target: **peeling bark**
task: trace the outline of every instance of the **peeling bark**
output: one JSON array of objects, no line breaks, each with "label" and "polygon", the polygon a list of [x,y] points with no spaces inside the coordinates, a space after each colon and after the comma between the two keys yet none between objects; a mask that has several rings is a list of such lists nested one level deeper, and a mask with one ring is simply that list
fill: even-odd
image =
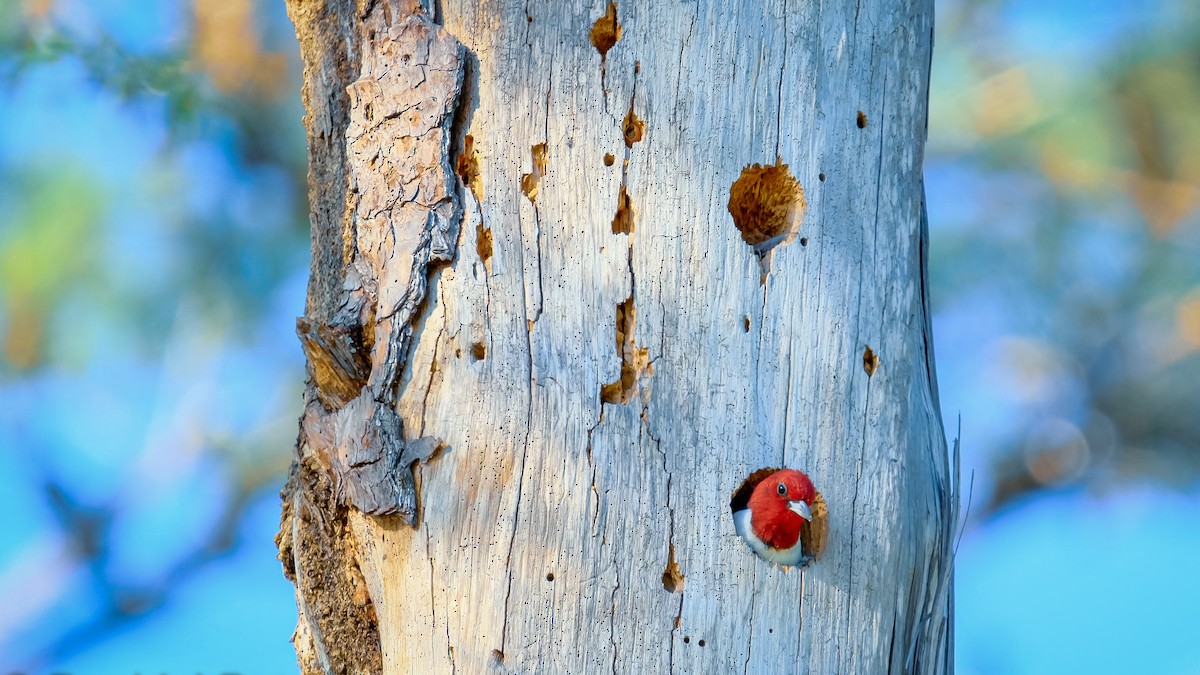
[{"label": "peeling bark", "polygon": [[[301,619],[295,638],[301,667],[306,671],[379,672],[383,668],[377,621],[349,527],[347,507],[376,516],[396,516],[409,525],[416,523],[417,497],[411,466],[428,458],[440,447],[436,438],[405,439],[402,421],[395,408],[397,389],[425,298],[431,265],[453,260],[461,217],[450,153],[451,129],[464,76],[464,49],[414,2],[386,0],[363,7],[297,1],[289,4],[305,58],[314,232],[314,271],[307,317],[299,320],[296,328],[308,360],[309,386],[292,478],[285,489],[279,544],[286,574],[295,582]],[[332,214],[340,203],[344,209],[339,260],[332,258]],[[358,76],[341,91],[336,84]]]}]

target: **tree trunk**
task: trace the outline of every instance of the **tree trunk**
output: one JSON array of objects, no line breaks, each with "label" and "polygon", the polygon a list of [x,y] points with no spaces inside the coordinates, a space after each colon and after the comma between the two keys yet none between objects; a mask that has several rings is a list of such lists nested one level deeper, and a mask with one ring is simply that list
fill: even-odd
[{"label": "tree trunk", "polygon": [[[448,673],[453,672],[952,673],[952,538],[957,498],[938,411],[929,320],[922,168],[932,27],[932,2],[761,0],[595,4],[443,0],[432,8],[401,0],[287,0],[304,56],[314,269],[301,333],[310,375],[295,464],[286,489],[279,542],[285,571],[296,584],[300,618],[294,643],[304,672]],[[776,567],[757,558],[734,533],[728,498],[749,473],[770,465],[804,469],[828,506],[828,540],[818,561],[803,569]]]}]

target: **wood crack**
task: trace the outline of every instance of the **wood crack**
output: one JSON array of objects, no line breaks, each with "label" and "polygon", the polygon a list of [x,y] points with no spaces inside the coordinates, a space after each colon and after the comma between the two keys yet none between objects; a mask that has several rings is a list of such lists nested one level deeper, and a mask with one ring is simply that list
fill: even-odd
[{"label": "wood crack", "polygon": [[675,618],[669,636],[668,669],[668,673],[674,673],[675,636],[677,632],[681,627],[683,604],[686,591],[681,592]]},{"label": "wood crack", "polygon": [[[751,599],[751,611],[749,619],[747,633],[748,635],[746,657],[743,666],[743,674],[748,675],[749,671],[749,666],[752,656],[754,634],[753,629],[757,595]],[[755,566],[752,571],[752,580],[751,589],[757,589],[757,570],[758,566],[757,561],[751,563]]]},{"label": "wood crack", "polygon": [[587,431],[587,439],[585,451],[588,464],[591,470],[590,484],[590,488],[593,499],[593,509],[591,525],[592,536],[595,536],[598,532],[597,526],[600,509],[600,496],[596,484],[596,474],[597,468],[593,459],[593,440],[594,432],[604,420],[605,410],[603,403],[601,403],[597,420]]},{"label": "wood crack", "polygon": [[791,343],[789,340],[788,360],[787,377],[785,385],[785,401],[783,417],[783,435],[781,441],[779,466],[784,467],[789,466],[786,460],[790,426],[791,406],[791,398],[793,375],[794,354]]},{"label": "wood crack", "polygon": [[855,532],[858,519],[857,512],[857,505],[862,479],[862,469],[865,462],[866,452],[866,441],[868,429],[868,417],[870,406],[870,394],[872,378],[868,378],[867,382],[862,421],[862,439],[859,458],[856,469],[855,488],[851,502],[849,540],[850,551],[848,571],[848,595],[852,601],[847,603],[846,614],[846,644],[851,644],[849,639],[850,631],[850,611],[853,597],[855,550]]},{"label": "wood crack", "polygon": [[[506,557],[507,585],[503,607],[503,616],[501,645],[499,651],[503,655],[507,637],[508,611],[511,597],[513,577],[512,562],[512,555],[515,545],[516,534],[520,524],[520,515],[523,496],[523,483],[532,429],[533,390],[534,383],[533,366],[533,354],[530,350],[529,357],[527,400],[527,416],[523,447],[520,463],[518,469],[518,480],[513,518],[513,523]],[[531,331],[527,331],[527,344],[531,350]]]},{"label": "wood crack", "polygon": [[[431,617],[431,624],[436,627],[437,619],[434,576],[434,560],[431,551],[429,529],[425,527],[425,549],[426,555],[429,565],[429,590]],[[444,619],[446,626],[446,644],[448,657],[451,661],[453,668],[453,649],[450,644],[448,624],[448,617]]]},{"label": "wood crack", "polygon": [[610,634],[609,638],[613,650],[612,659],[612,674],[616,675],[617,671],[618,646],[615,638],[616,624],[616,602],[617,594],[620,588],[620,571],[619,564],[614,558],[615,578],[615,583],[611,594],[610,611]]},{"label": "wood crack", "polygon": [[783,88],[784,76],[786,70],[788,49],[790,42],[787,29],[788,5],[787,0],[785,0],[783,12],[784,38],[784,45],[782,61],[777,89],[777,111],[776,144],[775,152],[777,164],[781,161],[782,119]]},{"label": "wood crack", "polygon": [[442,342],[446,332],[449,319],[448,313],[445,311],[444,290],[439,287],[439,299],[443,308],[443,321],[434,345],[427,384],[422,400],[419,436],[424,436],[426,425],[426,420],[429,408],[428,403],[430,394],[432,390],[439,363],[438,356]]}]

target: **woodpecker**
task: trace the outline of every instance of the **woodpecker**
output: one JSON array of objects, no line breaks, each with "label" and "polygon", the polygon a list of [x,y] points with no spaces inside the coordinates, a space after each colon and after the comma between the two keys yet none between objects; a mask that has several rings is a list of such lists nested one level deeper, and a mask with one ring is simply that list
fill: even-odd
[{"label": "woodpecker", "polygon": [[[733,494],[730,503],[735,529],[757,555],[766,561],[787,567],[808,565],[819,552],[820,540],[824,533],[824,504],[808,476],[798,469],[758,469]],[[814,521],[814,507],[818,513]]]}]

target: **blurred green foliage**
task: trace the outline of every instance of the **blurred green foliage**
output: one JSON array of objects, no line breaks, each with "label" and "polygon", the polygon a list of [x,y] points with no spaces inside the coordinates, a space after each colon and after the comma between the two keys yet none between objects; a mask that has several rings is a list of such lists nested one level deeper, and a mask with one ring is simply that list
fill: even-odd
[{"label": "blurred green foliage", "polygon": [[8,190],[22,198],[12,200],[14,207],[8,217],[17,225],[0,234],[0,291],[9,313],[3,351],[6,361],[17,368],[29,368],[40,362],[44,313],[72,289],[93,281],[97,273],[95,232],[104,209],[104,195],[85,174],[68,166],[39,166],[26,168],[5,181]]}]

